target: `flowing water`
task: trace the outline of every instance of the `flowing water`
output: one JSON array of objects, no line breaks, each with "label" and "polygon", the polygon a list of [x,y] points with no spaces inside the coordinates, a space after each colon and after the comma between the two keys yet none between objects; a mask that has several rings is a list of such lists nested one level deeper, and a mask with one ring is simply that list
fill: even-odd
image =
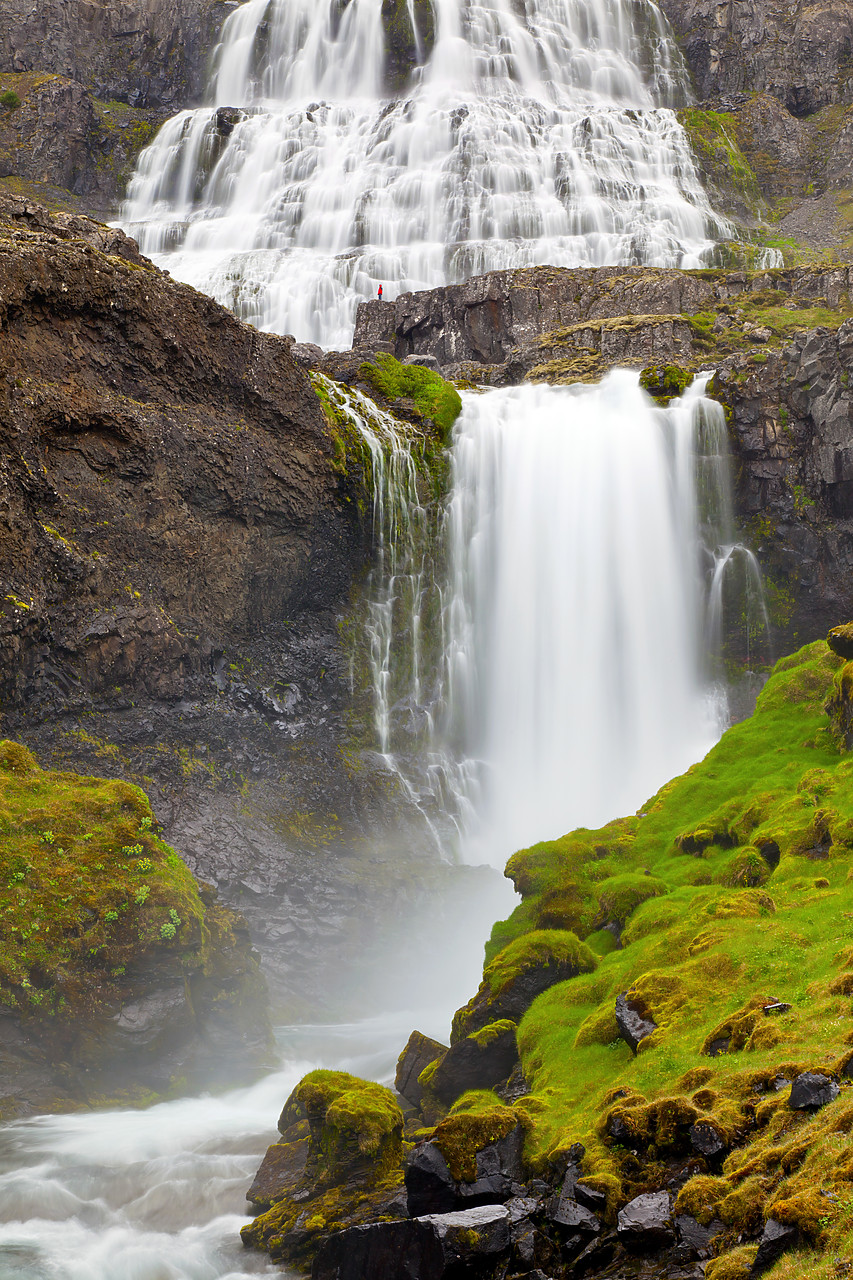
[{"label": "flowing water", "polygon": [[221,301],[256,326],[332,346],[349,346],[357,303],[383,287],[386,300],[403,290],[429,288],[494,269],[545,263],[564,266],[633,264],[699,266],[731,228],[713,215],[700,185],[686,136],[672,109],[690,97],[685,67],[660,10],[646,0],[433,0],[434,41],[425,27],[426,0],[389,6],[405,24],[415,15],[411,58],[416,64],[392,94],[381,0],[248,0],[226,21],[212,74],[209,106],[177,114],[142,155],[122,212],[122,224],[163,267]]},{"label": "flowing water", "polygon": [[[251,1087],[214,1097],[201,1097],[160,1104],[143,1111],[115,1111],[65,1116],[44,1116],[9,1124],[0,1129],[0,1277],[4,1280],[244,1280],[261,1275],[293,1275],[241,1246],[238,1229],[246,1222],[244,1197],[267,1146],[276,1139],[275,1120],[292,1088],[306,1071],[318,1066],[349,1070],[371,1079],[391,1080],[398,1051],[408,1036],[415,1015],[407,1012],[347,1026],[283,1028],[280,1034],[283,1067]],[[447,1009],[426,1017],[426,1031],[444,1035]]]}]

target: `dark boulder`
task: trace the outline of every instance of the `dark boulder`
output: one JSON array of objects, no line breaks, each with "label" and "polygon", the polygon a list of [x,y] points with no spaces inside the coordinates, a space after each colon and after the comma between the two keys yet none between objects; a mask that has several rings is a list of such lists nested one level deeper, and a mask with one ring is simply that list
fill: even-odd
[{"label": "dark boulder", "polygon": [[620,1035],[636,1054],[640,1042],[654,1031],[657,1026],[653,1019],[624,993],[617,997],[615,1008],[615,1016]]},{"label": "dark boulder", "polygon": [[599,1214],[604,1212],[606,1205],[606,1195],[602,1192],[589,1187],[582,1183],[578,1183],[575,1187],[575,1198],[577,1202],[594,1212]]},{"label": "dark boulder", "polygon": [[708,1121],[699,1121],[690,1127],[689,1134],[691,1145],[694,1151],[710,1159],[720,1156],[727,1150],[727,1143],[716,1127]]},{"label": "dark boulder", "polygon": [[497,1259],[510,1250],[509,1213],[501,1206],[485,1206],[452,1213],[425,1216],[402,1222],[378,1223],[356,1227],[334,1234],[325,1241],[315,1259],[312,1270],[312,1280],[365,1280],[369,1277],[385,1280],[442,1280],[462,1273],[471,1277],[492,1275]]},{"label": "dark boulder", "polygon": [[480,1031],[456,1043],[445,1054],[430,1080],[430,1088],[440,1101],[448,1105],[469,1089],[489,1089],[508,1078],[518,1062],[516,1042],[516,1023],[507,1020],[486,1026]]},{"label": "dark boulder", "polygon": [[796,1227],[783,1224],[770,1217],[766,1224],[759,1244],[759,1248],[751,1269],[751,1276],[758,1276],[768,1269],[788,1250],[796,1246],[799,1239],[799,1233]]},{"label": "dark boulder", "polygon": [[788,1106],[793,1110],[817,1110],[838,1098],[840,1090],[838,1085],[823,1073],[805,1072],[798,1076],[792,1086]]},{"label": "dark boulder", "polygon": [[724,1224],[718,1220],[713,1220],[708,1226],[704,1226],[690,1215],[680,1215],[675,1218],[675,1223],[679,1244],[688,1250],[691,1255],[702,1259],[710,1257],[712,1240],[724,1229]]},{"label": "dark boulder", "polygon": [[661,1247],[673,1242],[674,1234],[669,1193],[665,1191],[640,1195],[630,1202],[619,1212],[617,1220],[617,1234],[620,1242],[629,1250],[637,1252]]},{"label": "dark boulder", "polygon": [[505,1201],[512,1193],[513,1184],[517,1184],[523,1176],[523,1131],[517,1124],[506,1136],[491,1143],[476,1153],[476,1178],[470,1182],[460,1180],[456,1185],[457,1204],[464,1206],[472,1204],[491,1204]]},{"label": "dark boulder", "polygon": [[418,1077],[427,1066],[447,1052],[447,1047],[418,1031],[413,1031],[397,1062],[395,1081],[395,1088],[400,1095],[414,1106],[420,1106],[423,1090],[418,1081]]},{"label": "dark boulder", "polygon": [[426,1142],[415,1149],[409,1158],[404,1177],[408,1200],[408,1212],[413,1217],[435,1213],[447,1213],[454,1209],[456,1204],[456,1185],[443,1155],[434,1142]]}]

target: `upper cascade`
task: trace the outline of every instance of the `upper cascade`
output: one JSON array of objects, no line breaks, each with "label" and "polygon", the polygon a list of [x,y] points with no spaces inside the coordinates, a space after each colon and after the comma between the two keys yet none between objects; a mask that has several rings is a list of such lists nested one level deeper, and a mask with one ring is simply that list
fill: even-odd
[{"label": "upper cascade", "polygon": [[[648,0],[490,0],[348,0],[248,0],[227,19],[213,62],[211,105],[173,117],[141,156],[122,214],[122,223],[146,253],[256,326],[328,345],[349,345],[357,303],[382,288],[386,299],[497,269],[537,264],[699,266],[728,228],[714,216],[698,180],[687,139],[672,109],[689,98],[686,69],[659,8]],[[407,56],[402,78],[398,77],[401,39]]]}]

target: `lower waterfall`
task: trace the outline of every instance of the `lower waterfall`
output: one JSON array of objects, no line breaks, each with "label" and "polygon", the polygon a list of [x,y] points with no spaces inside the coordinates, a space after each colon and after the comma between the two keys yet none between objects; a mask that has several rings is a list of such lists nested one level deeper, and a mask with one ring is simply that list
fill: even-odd
[{"label": "lower waterfall", "polygon": [[[705,396],[706,375],[668,408],[658,408],[642,390],[637,374],[619,369],[595,386],[525,386],[465,395],[452,450],[452,471],[437,586],[398,573],[373,591],[385,612],[383,662],[372,674],[382,748],[430,823],[464,860],[500,866],[514,850],[581,825],[596,826],[637,809],[661,784],[703,756],[725,727],[727,712],[722,663],[727,633],[739,627],[752,640],[746,656],[765,656],[769,627],[756,566],[735,536],[724,410]],[[428,591],[437,593],[438,643],[430,646],[422,636]],[[413,637],[420,642],[418,662],[410,657]],[[395,665],[393,627],[400,647]]]}]

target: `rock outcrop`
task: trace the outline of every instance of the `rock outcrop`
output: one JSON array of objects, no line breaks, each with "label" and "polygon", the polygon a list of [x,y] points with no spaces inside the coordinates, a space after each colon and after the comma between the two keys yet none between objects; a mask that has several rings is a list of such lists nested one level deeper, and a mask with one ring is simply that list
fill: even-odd
[{"label": "rock outcrop", "polygon": [[244,922],[218,902],[211,887],[197,884],[172,849],[161,840],[145,794],[126,783],[42,771],[25,747],[0,741],[0,1028],[0,1117],[104,1103],[116,1098],[145,1100],[156,1094],[246,1080],[274,1061],[266,991]]},{"label": "rock outcrop", "polygon": [[829,104],[853,102],[853,16],[845,0],[821,0],[818,4],[800,0],[785,7],[771,0],[754,0],[749,4],[710,0],[660,0],[660,7],[668,19],[684,53],[698,94],[703,99],[719,98],[740,91],[771,93],[795,116],[806,116]]}]

